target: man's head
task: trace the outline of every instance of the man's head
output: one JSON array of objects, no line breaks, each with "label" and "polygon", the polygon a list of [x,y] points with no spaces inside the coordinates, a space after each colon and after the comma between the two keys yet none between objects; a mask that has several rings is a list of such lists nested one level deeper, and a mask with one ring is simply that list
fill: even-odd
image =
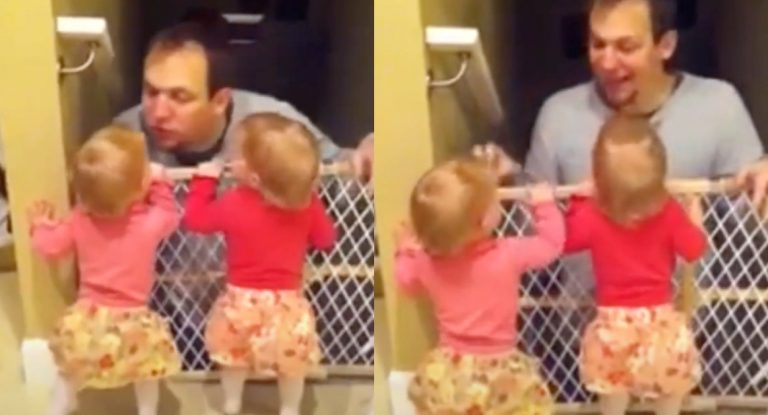
[{"label": "man's head", "polygon": [[666,70],[666,64],[673,55],[677,45],[677,33],[675,29],[676,2],[672,0],[591,0],[589,11],[589,57],[593,73],[605,98],[609,104],[617,108],[629,107],[639,98],[649,95],[653,95]]},{"label": "man's head", "polygon": [[155,140],[156,145],[165,150],[195,149],[208,144],[224,125],[227,109],[231,98],[229,57],[226,50],[226,39],[220,38],[215,32],[195,23],[183,23],[160,32],[151,42],[144,64],[144,81],[142,99],[142,109],[145,122]]}]

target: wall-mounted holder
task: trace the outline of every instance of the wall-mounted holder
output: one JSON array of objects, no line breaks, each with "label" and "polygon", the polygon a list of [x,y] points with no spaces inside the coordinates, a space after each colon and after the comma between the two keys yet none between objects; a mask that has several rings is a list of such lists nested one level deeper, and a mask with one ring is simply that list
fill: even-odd
[{"label": "wall-mounted holder", "polygon": [[56,19],[56,28],[58,36],[63,40],[84,42],[88,44],[90,48],[88,56],[85,61],[80,65],[72,67],[64,67],[60,60],[59,69],[60,75],[67,75],[81,73],[90,67],[96,59],[97,52],[101,51],[111,61],[114,57],[114,52],[106,21],[104,18],[90,17],[77,17],[63,16]]},{"label": "wall-mounted holder", "polygon": [[456,75],[448,79],[442,80],[437,80],[433,79],[433,75],[430,70],[430,72],[427,76],[428,85],[430,89],[450,87],[454,85],[460,81],[465,75],[469,66],[469,61],[472,56],[467,53],[459,53],[461,63]]},{"label": "wall-mounted holder", "polygon": [[504,112],[499,97],[482,45],[478,28],[462,27],[427,27],[425,34],[426,46],[429,51],[441,53],[451,53],[460,57],[461,64],[456,75],[447,80],[434,80],[430,72],[426,77],[428,89],[451,87],[460,82],[466,82],[475,100],[492,125],[500,125],[504,117]]}]

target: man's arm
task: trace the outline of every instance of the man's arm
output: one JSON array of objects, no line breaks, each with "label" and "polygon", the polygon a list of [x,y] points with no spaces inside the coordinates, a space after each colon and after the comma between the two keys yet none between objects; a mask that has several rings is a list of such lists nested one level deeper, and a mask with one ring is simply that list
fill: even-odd
[{"label": "man's arm", "polygon": [[763,147],[754,124],[744,103],[735,88],[727,83],[721,101],[718,105],[718,110],[723,112],[723,134],[717,143],[718,147],[712,172],[715,177],[735,174],[747,166],[761,158],[764,152]]}]

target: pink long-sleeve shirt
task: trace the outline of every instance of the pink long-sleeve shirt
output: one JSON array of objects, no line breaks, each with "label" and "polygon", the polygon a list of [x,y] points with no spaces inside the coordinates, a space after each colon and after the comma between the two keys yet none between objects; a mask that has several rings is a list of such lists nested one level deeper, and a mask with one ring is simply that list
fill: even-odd
[{"label": "pink long-sleeve shirt", "polygon": [[151,185],[147,200],[132,206],[127,214],[119,218],[99,218],[85,213],[76,206],[69,217],[54,225],[38,225],[31,228],[33,250],[51,261],[76,252],[80,276],[78,300],[86,300],[95,304],[113,307],[137,307],[146,305],[153,282],[155,252],[161,240],[169,236],[178,225],[179,219],[170,183],[157,181]]},{"label": "pink long-sleeve shirt", "polygon": [[448,257],[431,256],[420,250],[400,249],[396,255],[396,278],[402,290],[410,294],[425,293],[431,300],[438,325],[441,346],[465,353],[480,354],[492,354],[506,352],[516,347],[519,290],[521,275],[530,269],[543,267],[551,262],[561,253],[565,238],[564,221],[562,215],[554,203],[547,203],[533,207],[537,235],[529,237],[519,237],[485,240],[469,247],[459,254]]}]

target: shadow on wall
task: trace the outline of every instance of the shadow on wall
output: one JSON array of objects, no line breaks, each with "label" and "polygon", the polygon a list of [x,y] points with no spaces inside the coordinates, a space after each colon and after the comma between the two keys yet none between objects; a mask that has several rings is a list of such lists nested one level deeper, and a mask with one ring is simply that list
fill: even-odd
[{"label": "shadow on wall", "polygon": [[0,228],[5,227],[5,229],[0,229],[3,240],[0,241],[0,273],[4,272],[15,271],[16,267],[15,254],[13,241],[11,236],[12,228],[10,217],[8,214],[8,192],[6,183],[6,172],[4,167],[0,166],[0,211]]}]

